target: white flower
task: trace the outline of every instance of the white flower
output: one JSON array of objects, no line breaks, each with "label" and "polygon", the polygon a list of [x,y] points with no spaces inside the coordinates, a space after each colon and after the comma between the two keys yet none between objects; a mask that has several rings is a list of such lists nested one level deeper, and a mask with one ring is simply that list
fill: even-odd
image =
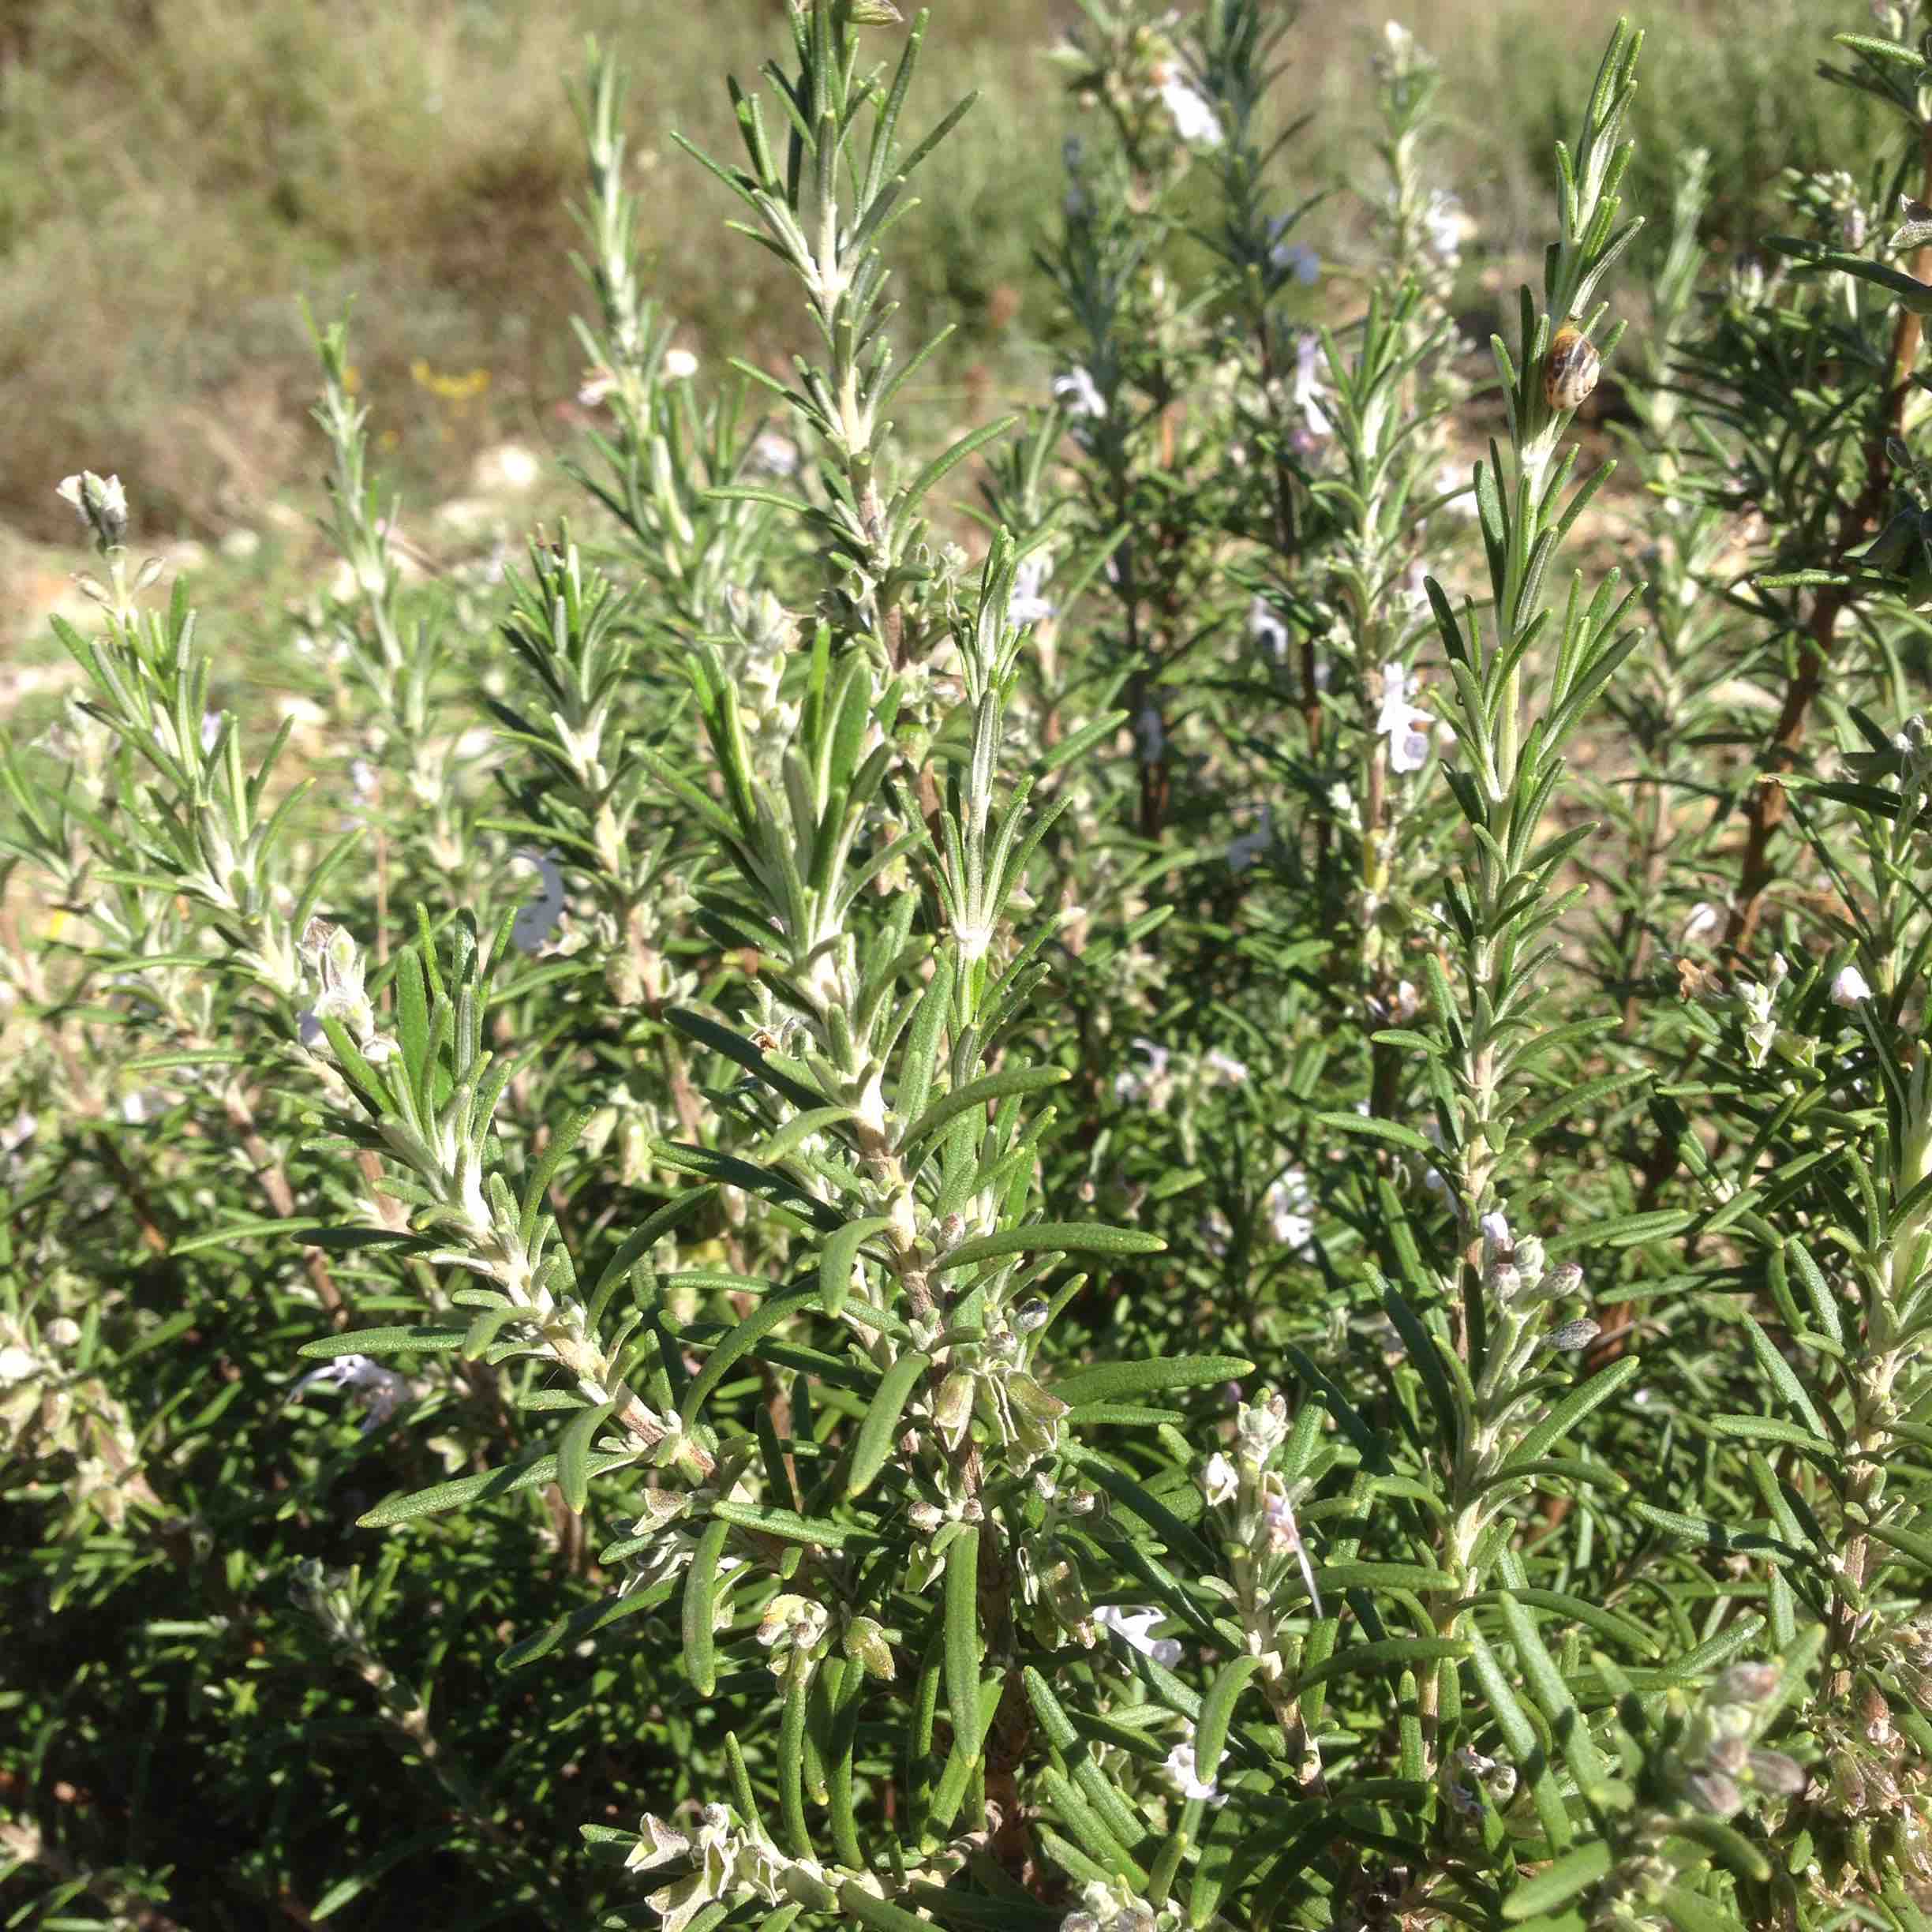
[{"label": "white flower", "polygon": [[1131,1045],[1147,1057],[1148,1065],[1144,1070],[1129,1068],[1116,1075],[1114,1090],[1117,1098],[1129,1102],[1151,1103],[1158,1111],[1164,1106],[1170,1087],[1168,1073],[1170,1050],[1148,1039],[1136,1037]]},{"label": "white flower", "polygon": [[105,545],[118,546],[125,534],[129,512],[125,491],[117,475],[103,478],[86,470],[66,477],[58,486],[57,493],[71,506]]},{"label": "white flower", "polygon": [[1056,608],[1042,595],[1050,568],[1050,560],[1043,552],[1034,552],[1021,560],[1016,568],[1006,622],[1015,628],[1047,621],[1054,615]]},{"label": "white flower", "polygon": [[1870,987],[1855,964],[1846,964],[1834,977],[1831,984],[1830,998],[1835,1004],[1849,1008],[1872,997]]},{"label": "white flower", "polygon": [[1450,500],[1440,507],[1447,513],[1466,520],[1475,519],[1478,514],[1471,476],[1460,464],[1453,460],[1443,464],[1435,478],[1435,492]]},{"label": "white flower", "polygon": [[1217,1451],[1209,1458],[1200,1474],[1200,1485],[1207,1503],[1215,1507],[1233,1500],[1238,1493],[1239,1481],[1234,1466],[1226,1455]]},{"label": "white flower", "polygon": [[1277,1474],[1267,1477],[1267,1488],[1263,1507],[1263,1520],[1270,1553],[1276,1556],[1293,1552],[1316,1616],[1324,1613],[1313,1571],[1301,1536],[1292,1504]]},{"label": "white flower", "polygon": [[1370,1018],[1380,1024],[1405,1023],[1413,1017],[1420,1009],[1420,994],[1413,983],[1405,979],[1399,982],[1391,998],[1386,1000],[1375,994],[1367,995],[1365,1003]]},{"label": "white flower", "polygon": [[803,462],[799,447],[791,438],[777,431],[768,429],[759,434],[752,445],[751,457],[753,466],[774,476],[790,476],[797,473]]},{"label": "white flower", "polygon": [[1287,626],[1259,593],[1251,603],[1248,626],[1250,639],[1278,664],[1286,661],[1290,639]]},{"label": "white flower", "polygon": [[582,378],[577,394],[577,402],[586,409],[601,406],[620,387],[619,379],[611,370],[601,365],[586,370]]},{"label": "white flower", "polygon": [[1327,392],[1318,366],[1322,350],[1319,338],[1312,334],[1304,334],[1297,345],[1296,371],[1292,388],[1292,400],[1302,417],[1307,436],[1320,442],[1333,435],[1333,424],[1323,403]]},{"label": "white flower", "polygon": [[223,713],[214,710],[205,710],[200,728],[200,743],[204,754],[212,751],[219,732]]},{"label": "white flower", "polygon": [[1173,121],[1178,138],[1190,145],[1211,147],[1220,145],[1223,134],[1212,106],[1185,74],[1170,67],[1159,84],[1159,94]]},{"label": "white flower", "polygon": [[1397,774],[1415,773],[1426,761],[1429,749],[1428,731],[1433,722],[1432,715],[1415,707],[1409,700],[1409,674],[1398,662],[1389,662],[1382,669],[1383,695],[1375,729],[1388,740],[1389,768]]},{"label": "white flower", "polygon": [[685,380],[696,376],[699,365],[698,358],[690,350],[672,348],[665,351],[661,365],[662,373],[670,380]]},{"label": "white flower", "polygon": [[1392,19],[1385,22],[1383,32],[1385,51],[1374,58],[1374,69],[1384,79],[1398,79],[1408,75],[1418,63],[1418,51],[1411,32],[1400,23]]},{"label": "white flower", "polygon": [[1201,1800],[1217,1807],[1226,1801],[1215,1782],[1204,1782],[1199,1777],[1194,1748],[1191,1740],[1178,1744],[1166,1759],[1163,1769],[1186,1799]]},{"label": "white flower", "polygon": [[40,1359],[24,1347],[13,1344],[0,1346],[0,1387],[5,1387],[39,1376],[43,1369]]},{"label": "white flower", "polygon": [[365,1434],[389,1419],[409,1393],[407,1383],[399,1373],[358,1353],[339,1356],[301,1379],[291,1392],[290,1400],[300,1399],[311,1387],[319,1386],[350,1389],[365,1410]]},{"label": "white flower", "polygon": [[1121,1638],[1129,1646],[1161,1664],[1170,1667],[1181,1660],[1183,1649],[1178,1640],[1151,1636],[1152,1628],[1165,1620],[1165,1612],[1155,1608],[1103,1605],[1095,1610],[1092,1619],[1097,1624]]},{"label": "white flower", "polygon": [[1700,901],[1693,906],[1681,932],[1679,942],[1680,946],[1709,940],[1719,930],[1723,917],[1718,908],[1709,902]]},{"label": "white flower", "polygon": [[1425,245],[1444,266],[1452,268],[1458,264],[1467,221],[1459,198],[1452,193],[1439,189],[1431,193],[1422,213]]},{"label": "white flower", "polygon": [[1238,1085],[1245,1082],[1249,1076],[1249,1069],[1245,1062],[1216,1047],[1211,1050],[1203,1057],[1203,1065],[1215,1076],[1220,1084]]},{"label": "white flower", "polygon": [[1298,1166],[1290,1168],[1270,1185],[1263,1204],[1274,1240],[1295,1252],[1306,1248],[1312,1238],[1315,1224],[1305,1211],[1313,1203],[1305,1170]]},{"label": "white flower", "polygon": [[1101,418],[1107,415],[1107,405],[1088,370],[1078,365],[1054,379],[1050,388],[1055,400],[1061,403],[1069,414],[1076,417]]},{"label": "white flower", "polygon": [[529,850],[518,856],[537,869],[541,885],[537,897],[519,912],[511,929],[511,943],[525,953],[535,953],[554,932],[562,916],[565,901],[564,884],[557,853],[553,851],[541,854]]}]

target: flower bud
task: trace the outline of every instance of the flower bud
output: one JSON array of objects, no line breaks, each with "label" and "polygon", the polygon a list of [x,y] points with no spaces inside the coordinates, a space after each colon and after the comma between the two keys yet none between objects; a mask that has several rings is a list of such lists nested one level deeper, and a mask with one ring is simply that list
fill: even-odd
[{"label": "flower bud", "polygon": [[125,536],[129,511],[124,489],[117,475],[103,478],[84,470],[62,480],[57,491],[92,530],[103,550],[119,547]]},{"label": "flower bud", "polygon": [[1686,1793],[1694,1807],[1703,1814],[1720,1819],[1729,1819],[1742,1807],[1744,1795],[1735,1780],[1718,1771],[1702,1770],[1690,1773],[1684,1778]]},{"label": "flower bud", "polygon": [[966,1432],[972,1412],[974,1394],[973,1378],[962,1372],[954,1372],[942,1383],[934,1404],[934,1416],[936,1426],[949,1448],[957,1448]]},{"label": "flower bud", "polygon": [[1716,1702],[1756,1705],[1771,1696],[1779,1687],[1780,1672],[1776,1665],[1759,1662],[1747,1662],[1732,1664],[1720,1676],[1712,1687],[1711,1697]]},{"label": "flower bud", "polygon": [[1601,1332],[1600,1324],[1586,1316],[1563,1323],[1551,1331],[1547,1339],[1548,1346],[1554,1350],[1563,1352],[1574,1352],[1588,1347]]},{"label": "flower bud", "polygon": [[1047,1423],[1055,1422],[1069,1412],[1069,1405],[1043,1387],[1032,1376],[1019,1371],[1007,1376],[1005,1385],[1009,1398],[1022,1413],[1034,1420]]},{"label": "flower bud", "polygon": [[1239,1491],[1239,1478],[1233,1464],[1224,1454],[1218,1452],[1211,1456],[1200,1473],[1199,1482],[1206,1501],[1211,1507],[1221,1505],[1234,1500]]},{"label": "flower bud", "polygon": [[889,1642],[882,1627],[872,1618],[862,1616],[854,1618],[845,1631],[843,1642],[846,1656],[860,1663],[869,1676],[881,1681],[892,1681],[896,1674],[896,1666]]},{"label": "flower bud", "polygon": [[1762,1789],[1782,1795],[1795,1796],[1805,1788],[1808,1773],[1793,1759],[1782,1752],[1760,1750],[1749,1753],[1749,1768],[1752,1781]]}]

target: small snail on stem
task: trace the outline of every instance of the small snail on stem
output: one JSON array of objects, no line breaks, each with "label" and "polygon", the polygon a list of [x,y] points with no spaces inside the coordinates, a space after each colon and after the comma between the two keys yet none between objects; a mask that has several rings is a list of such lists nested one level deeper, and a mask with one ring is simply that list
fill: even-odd
[{"label": "small snail on stem", "polygon": [[1575,410],[1596,388],[1601,371],[1601,355],[1572,320],[1566,320],[1551,343],[1545,363],[1544,392],[1548,406],[1554,411],[1566,412]]}]

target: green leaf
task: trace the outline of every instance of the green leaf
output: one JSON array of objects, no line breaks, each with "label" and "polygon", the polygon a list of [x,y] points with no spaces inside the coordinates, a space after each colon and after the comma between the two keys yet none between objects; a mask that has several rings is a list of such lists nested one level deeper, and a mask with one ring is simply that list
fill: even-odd
[{"label": "green leaf", "polygon": [[1627,1354],[1609,1365],[1556,1404],[1544,1419],[1526,1432],[1504,1466],[1503,1473],[1517,1473],[1523,1465],[1538,1461],[1585,1417],[1642,1372],[1641,1359]]},{"label": "green leaf", "polygon": [[1579,1846],[1544,1867],[1514,1890],[1503,1906],[1504,1918],[1518,1922],[1544,1913],[1561,1904],[1608,1875],[1614,1860],[1610,1848],[1600,1841]]},{"label": "green leaf", "polygon": [[876,1540],[863,1532],[827,1518],[806,1515],[792,1511],[739,1503],[724,1498],[713,1503],[713,1515],[736,1525],[790,1541],[832,1548],[843,1548],[848,1542],[874,1543]]},{"label": "green leaf", "polygon": [[887,1370],[860,1425],[848,1473],[845,1492],[848,1499],[856,1499],[871,1486],[892,1454],[900,1417],[912,1393],[931,1364],[930,1356],[913,1350],[897,1357]]},{"label": "green leaf", "polygon": [[930,1923],[867,1893],[856,1881],[847,1881],[841,1885],[837,1896],[840,1909],[857,1920],[867,1932],[932,1932]]},{"label": "green leaf", "polygon": [[700,1695],[709,1697],[715,1689],[716,1676],[714,1617],[719,1584],[718,1564],[732,1526],[724,1518],[715,1516],[704,1526],[687,1574],[682,1600],[683,1662],[687,1679]]},{"label": "green leaf", "polygon": [[1376,1139],[1425,1156],[1432,1163],[1440,1156],[1440,1151],[1423,1133],[1406,1125],[1373,1115],[1362,1115],[1348,1112],[1328,1112],[1315,1115],[1312,1125],[1361,1137]]},{"label": "green leaf", "polygon": [[468,1332],[466,1328],[419,1327],[409,1328],[363,1331],[320,1338],[304,1345],[297,1352],[302,1358],[326,1360],[354,1354],[373,1356],[407,1353],[453,1352],[462,1348]]},{"label": "green leaf", "polygon": [[1568,1848],[1574,1833],[1560,1791],[1535,1731],[1481,1633],[1472,1620],[1467,1626],[1472,1668],[1503,1736],[1518,1767],[1528,1777],[1536,1812],[1552,1848],[1559,1852]]},{"label": "green leaf", "polygon": [[558,1443],[558,1486],[571,1514],[582,1515],[588,1501],[589,1462],[593,1435],[616,1410],[616,1401],[608,1400],[579,1413],[566,1428]]},{"label": "green leaf", "polygon": [[979,1709],[979,1657],[977,1604],[979,1529],[971,1525],[964,1526],[946,1548],[944,1600],[945,1672],[949,1708],[953,1718],[956,1739],[968,1752],[969,1762],[976,1762],[979,1752],[977,1718]]},{"label": "green leaf", "polygon": [[[526,1490],[555,1481],[557,1473],[557,1457],[546,1454],[525,1465],[502,1468],[459,1478],[417,1492],[388,1498],[358,1518],[358,1527],[388,1527],[425,1515],[440,1513],[474,1502]],[[588,1473],[591,1477],[635,1462],[636,1452],[598,1452],[590,1458]]]},{"label": "green leaf", "polygon": [[1219,1673],[1203,1701],[1195,1743],[1196,1775],[1201,1783],[1213,1785],[1216,1780],[1231,1718],[1241,1694],[1262,1664],[1260,1657],[1245,1655],[1234,1659]]},{"label": "green leaf", "polygon": [[865,1242],[883,1233],[889,1224],[885,1215],[871,1216],[845,1224],[827,1239],[821,1254],[819,1270],[821,1305],[826,1315],[836,1319],[842,1311],[851,1291],[860,1250]]},{"label": "green leaf", "polygon": [[1160,1390],[1193,1387],[1236,1380],[1253,1372],[1255,1365],[1247,1359],[1228,1356],[1189,1356],[1107,1362],[1081,1369],[1054,1383],[1051,1392],[1069,1405],[1113,1402]]},{"label": "green leaf", "polygon": [[1068,1070],[1054,1065],[1034,1068],[1009,1068],[968,1082],[930,1103],[900,1137],[900,1149],[908,1151],[956,1118],[976,1106],[1011,1095],[1043,1091],[1064,1084],[1073,1076]]},{"label": "green leaf", "polygon": [[703,1404],[739,1361],[751,1353],[771,1331],[796,1315],[817,1307],[821,1291],[815,1282],[807,1288],[769,1297],[721,1339],[685,1392],[680,1406],[680,1420],[687,1432],[695,1425]]},{"label": "green leaf", "polygon": [[1664,1888],[1657,1899],[1658,1906],[1679,1932],[1742,1932],[1739,1919],[1681,1885],[1672,1885]]},{"label": "green leaf", "polygon": [[1102,1224],[1036,1222],[965,1241],[939,1258],[934,1271],[949,1271],[984,1260],[1017,1254],[1040,1252],[1093,1253],[1121,1256],[1146,1255],[1165,1251],[1166,1243],[1162,1238],[1139,1231],[1114,1228]]}]

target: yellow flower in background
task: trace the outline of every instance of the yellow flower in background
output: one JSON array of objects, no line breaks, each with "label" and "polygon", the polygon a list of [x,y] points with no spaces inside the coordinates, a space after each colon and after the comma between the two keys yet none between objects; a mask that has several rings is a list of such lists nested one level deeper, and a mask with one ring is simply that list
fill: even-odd
[{"label": "yellow flower in background", "polygon": [[463,374],[447,374],[438,372],[424,358],[417,358],[411,365],[411,376],[417,384],[444,401],[460,404],[470,402],[486,392],[491,382],[490,371],[479,367]]}]

